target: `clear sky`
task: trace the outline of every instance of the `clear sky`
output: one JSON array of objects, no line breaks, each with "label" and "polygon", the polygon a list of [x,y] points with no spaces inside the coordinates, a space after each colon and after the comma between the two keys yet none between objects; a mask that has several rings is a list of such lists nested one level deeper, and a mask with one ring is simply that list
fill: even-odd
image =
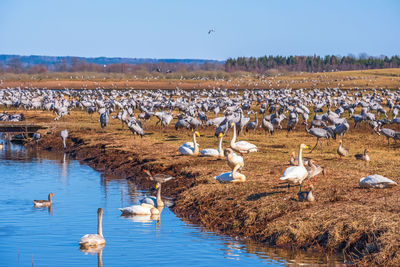
[{"label": "clear sky", "polygon": [[[118,57],[227,59],[229,57],[275,55],[325,55],[329,54],[342,55],[365,53],[376,56],[383,54],[390,56],[400,53],[400,0],[314,0],[270,0],[225,1],[219,0],[75,0],[0,0],[0,54],[71,56],[80,56],[95,57],[99,56]],[[215,29],[214,33],[208,34],[209,29]]]}]

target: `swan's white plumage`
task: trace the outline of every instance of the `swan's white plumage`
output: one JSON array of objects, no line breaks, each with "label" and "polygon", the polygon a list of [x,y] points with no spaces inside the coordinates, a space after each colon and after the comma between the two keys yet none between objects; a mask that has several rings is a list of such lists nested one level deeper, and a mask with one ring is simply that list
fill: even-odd
[{"label": "swan's white plumage", "polygon": [[292,167],[288,167],[284,172],[280,180],[286,180],[292,183],[300,183],[308,176],[308,172],[306,168],[303,166],[290,166]]},{"label": "swan's white plumage", "polygon": [[158,205],[155,203],[157,203],[156,201],[156,197],[152,196],[148,196],[140,200],[140,203],[144,203],[149,204],[154,206]]},{"label": "swan's white plumage", "polygon": [[236,142],[236,125],[233,123],[232,122],[233,128],[233,132],[234,130],[233,136],[230,143],[230,146],[233,150],[242,154],[254,152],[257,152],[257,147],[253,144],[250,143],[246,141],[240,141]]},{"label": "swan's white plumage", "polygon": [[303,164],[302,153],[302,149],[305,148],[309,148],[305,145],[301,143],[299,150],[298,166],[292,166],[287,168],[280,179],[281,180],[288,181],[286,182],[297,184],[297,183],[301,185],[304,179],[308,176],[308,172],[306,168],[305,168]]},{"label": "swan's white plumage", "polygon": [[181,154],[186,155],[190,155],[194,154],[194,148],[192,147],[190,147],[182,145],[182,146],[179,147],[178,150]]},{"label": "swan's white plumage", "polygon": [[143,203],[139,205],[135,205],[128,207],[118,209],[122,212],[122,215],[154,215],[159,214],[158,208],[157,210],[153,205],[145,203]]},{"label": "swan's white plumage", "polygon": [[196,141],[196,136],[200,136],[200,135],[197,131],[193,133],[193,142],[187,142],[180,146],[178,149],[179,152],[184,155],[197,155],[199,152],[199,146]]},{"label": "swan's white plumage", "polygon": [[86,234],[80,239],[79,243],[80,245],[89,246],[97,246],[103,244],[105,244],[105,240],[103,236],[101,236],[98,234]]},{"label": "swan's white plumage", "polygon": [[203,149],[205,150],[201,150],[200,152],[202,155],[203,156],[209,156],[218,157],[220,154],[218,150],[216,149]]},{"label": "swan's white plumage", "polygon": [[219,157],[223,157],[224,155],[222,148],[222,142],[223,134],[221,133],[219,133],[218,138],[219,138],[219,142],[218,149],[204,149],[200,151],[201,155],[204,156]]}]

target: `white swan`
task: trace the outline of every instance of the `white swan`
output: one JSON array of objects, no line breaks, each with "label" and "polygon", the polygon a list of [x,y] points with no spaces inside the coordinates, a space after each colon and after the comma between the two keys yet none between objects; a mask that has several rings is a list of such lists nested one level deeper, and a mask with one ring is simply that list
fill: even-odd
[{"label": "white swan", "polygon": [[236,142],[236,138],[237,136],[236,131],[236,127],[235,123],[230,124],[233,126],[233,136],[230,143],[230,147],[235,151],[242,154],[253,152],[257,152],[257,146],[246,141],[240,141]]},{"label": "white swan", "polygon": [[297,166],[292,166],[287,168],[284,172],[280,180],[287,181],[288,183],[288,188],[290,188],[290,183],[296,184],[300,184],[300,192],[301,190],[301,185],[304,179],[308,176],[308,172],[306,168],[304,166],[302,158],[302,150],[309,147],[304,144],[301,144],[299,150],[299,154],[298,159],[299,165]]},{"label": "white swan", "polygon": [[102,217],[103,211],[100,207],[97,212],[98,214],[98,233],[96,234],[87,234],[82,237],[79,242],[79,244],[83,247],[98,246],[103,245],[105,244],[105,240],[102,233]]},{"label": "white swan", "polygon": [[213,178],[221,182],[245,182],[246,178],[244,174],[238,173],[238,170],[243,168],[244,164],[243,158],[234,153],[232,149],[228,148],[224,150],[224,154],[227,158],[227,161],[229,166],[232,170],[232,172],[229,172],[223,173]]},{"label": "white swan", "polygon": [[200,136],[199,132],[195,131],[193,134],[193,142],[187,142],[180,146],[178,149],[179,152],[184,155],[198,155],[199,151],[199,146],[196,141],[196,136],[199,137],[201,137]]},{"label": "white swan", "polygon": [[223,135],[224,134],[220,133],[218,135],[219,140],[219,144],[218,149],[205,149],[200,151],[201,155],[203,156],[220,157],[224,157],[224,153],[222,149],[222,143]]},{"label": "white swan", "polygon": [[160,211],[156,208],[160,208],[164,207],[164,203],[162,202],[161,195],[161,183],[158,182],[156,186],[157,192],[157,196],[155,202],[153,198],[154,197],[147,197],[142,200],[140,205],[134,205],[127,207],[123,208],[119,208],[119,209],[122,213],[122,215],[160,215]]}]

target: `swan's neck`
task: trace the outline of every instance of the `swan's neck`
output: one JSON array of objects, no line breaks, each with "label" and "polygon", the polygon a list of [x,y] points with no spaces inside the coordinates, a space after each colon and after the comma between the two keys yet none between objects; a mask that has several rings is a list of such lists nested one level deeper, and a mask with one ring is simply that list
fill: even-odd
[{"label": "swan's neck", "polygon": [[236,124],[234,124],[233,127],[233,136],[231,141],[231,145],[235,143],[236,141],[236,136],[237,138],[236,133]]},{"label": "swan's neck", "polygon": [[161,197],[161,185],[162,184],[158,183],[158,187],[157,191],[156,200],[157,207],[163,207],[164,205],[164,204]]},{"label": "swan's neck", "polygon": [[218,152],[219,152],[219,156],[221,157],[225,156],[224,155],[222,148],[222,138],[223,140],[222,136],[219,141]]},{"label": "swan's neck", "polygon": [[298,166],[305,166],[303,165],[302,156],[302,148],[300,147],[299,151],[298,162]]},{"label": "swan's neck", "polygon": [[98,216],[98,236],[99,234],[102,238],[103,237],[102,230],[102,214],[101,212]]},{"label": "swan's neck", "polygon": [[193,154],[197,154],[199,153],[199,149],[196,141],[196,135],[194,132],[193,136],[193,140],[194,148]]}]

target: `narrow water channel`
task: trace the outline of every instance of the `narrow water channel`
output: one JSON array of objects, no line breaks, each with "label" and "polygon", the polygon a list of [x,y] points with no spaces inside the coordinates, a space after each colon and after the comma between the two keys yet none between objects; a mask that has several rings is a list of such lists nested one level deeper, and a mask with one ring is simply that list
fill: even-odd
[{"label": "narrow water channel", "polygon": [[[118,208],[135,204],[147,192],[138,190],[134,184],[124,179],[108,179],[89,167],[67,157],[61,154],[25,149],[21,146],[8,144],[0,153],[0,266],[155,266],[282,266],[294,265],[331,266],[343,266],[341,257],[280,250],[250,242],[237,240],[205,231],[201,227],[184,222],[178,218],[166,207],[162,212],[159,220],[152,220],[148,217],[121,217]],[[101,251],[81,251],[78,244],[80,237],[87,233],[97,233],[97,211],[99,207],[104,208],[103,233],[107,243]],[[50,192],[55,193],[52,208],[33,208],[32,199],[46,199]]]}]

